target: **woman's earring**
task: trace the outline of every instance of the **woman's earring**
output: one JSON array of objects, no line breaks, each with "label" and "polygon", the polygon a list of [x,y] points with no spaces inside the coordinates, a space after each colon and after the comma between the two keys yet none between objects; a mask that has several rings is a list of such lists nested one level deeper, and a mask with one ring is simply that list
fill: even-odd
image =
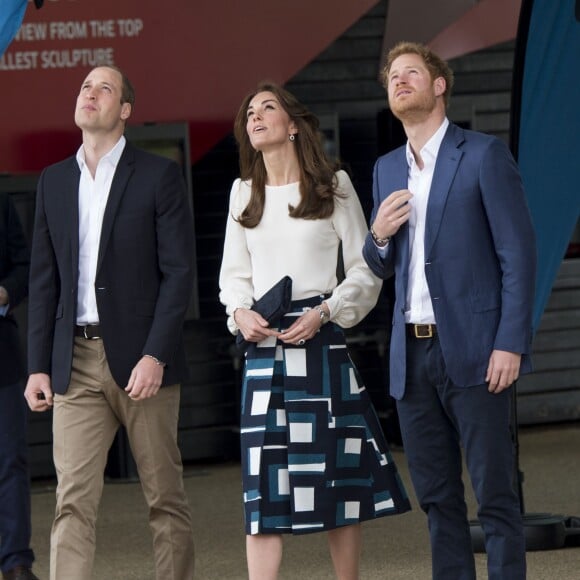
[{"label": "woman's earring", "polygon": [[296,140],[295,139],[295,135],[294,134],[290,134],[289,136],[289,140],[292,141]]}]

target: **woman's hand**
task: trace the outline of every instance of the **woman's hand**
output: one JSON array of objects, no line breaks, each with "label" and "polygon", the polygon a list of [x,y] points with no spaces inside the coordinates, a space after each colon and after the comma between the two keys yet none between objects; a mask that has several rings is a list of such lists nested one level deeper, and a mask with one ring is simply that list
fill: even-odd
[{"label": "woman's hand", "polygon": [[278,336],[281,334],[276,330],[270,329],[267,321],[258,313],[252,310],[245,308],[237,308],[234,313],[234,320],[245,340],[252,342],[259,342],[270,336]]},{"label": "woman's hand", "polygon": [[[301,315],[288,329],[282,331],[279,338],[285,343],[289,344],[302,345],[308,340],[314,337],[322,325],[322,320],[319,311],[313,308]],[[323,303],[322,307],[329,316],[328,307]]]}]

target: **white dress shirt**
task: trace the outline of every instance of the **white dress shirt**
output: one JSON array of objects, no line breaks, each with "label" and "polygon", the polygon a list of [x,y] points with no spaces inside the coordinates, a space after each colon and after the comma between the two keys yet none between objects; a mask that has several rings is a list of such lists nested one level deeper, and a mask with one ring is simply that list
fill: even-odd
[{"label": "white dress shirt", "polygon": [[[441,126],[427,142],[421,150],[420,155],[424,165],[422,171],[417,165],[408,141],[406,147],[406,154],[408,166],[408,188],[414,197],[409,201],[411,208],[409,223],[410,260],[405,308],[405,323],[424,324],[435,324],[435,318],[424,269],[425,261],[424,249],[425,235],[425,227],[428,201],[437,157],[442,141],[449,125],[449,121],[446,117]],[[388,244],[384,246],[377,246],[382,257],[386,256]]]},{"label": "white dress shirt", "polygon": [[94,180],[85,161],[85,153],[82,144],[77,153],[76,157],[81,173],[79,187],[79,272],[77,304],[77,325],[95,324],[99,322],[95,290],[95,282],[97,262],[103,218],[113,178],[120,158],[126,143],[124,135],[115,146],[99,160],[96,170]]},{"label": "white dress shirt", "polygon": [[407,142],[406,153],[409,170],[408,175],[408,189],[414,195],[410,201],[411,207],[411,212],[409,220],[409,234],[410,256],[408,282],[405,309],[405,319],[406,323],[423,324],[435,324],[435,318],[430,295],[425,274],[425,228],[428,202],[437,156],[449,122],[447,117],[440,127],[421,149],[419,153],[424,165],[423,169],[419,169],[409,143]]}]

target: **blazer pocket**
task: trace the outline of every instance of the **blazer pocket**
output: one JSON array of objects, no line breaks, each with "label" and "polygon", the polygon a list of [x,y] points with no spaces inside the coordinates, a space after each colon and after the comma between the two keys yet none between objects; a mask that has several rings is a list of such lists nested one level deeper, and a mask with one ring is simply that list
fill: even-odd
[{"label": "blazer pocket", "polygon": [[155,311],[156,303],[152,301],[146,301],[142,300],[135,302],[135,311],[136,315],[146,317],[153,317]]}]

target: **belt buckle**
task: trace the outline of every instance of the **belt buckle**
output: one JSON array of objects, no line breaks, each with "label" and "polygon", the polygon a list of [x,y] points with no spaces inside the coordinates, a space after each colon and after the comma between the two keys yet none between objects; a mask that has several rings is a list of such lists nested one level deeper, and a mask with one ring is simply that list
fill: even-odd
[{"label": "belt buckle", "polygon": [[[418,324],[414,325],[414,331],[415,337],[420,339],[425,338],[432,338],[433,336],[433,325],[429,324],[417,325]],[[420,333],[420,329],[426,329],[426,333]]]},{"label": "belt buckle", "polygon": [[87,329],[92,325],[84,325],[83,328],[83,337],[87,340],[98,340],[99,337],[91,336],[90,337],[87,333]]}]

